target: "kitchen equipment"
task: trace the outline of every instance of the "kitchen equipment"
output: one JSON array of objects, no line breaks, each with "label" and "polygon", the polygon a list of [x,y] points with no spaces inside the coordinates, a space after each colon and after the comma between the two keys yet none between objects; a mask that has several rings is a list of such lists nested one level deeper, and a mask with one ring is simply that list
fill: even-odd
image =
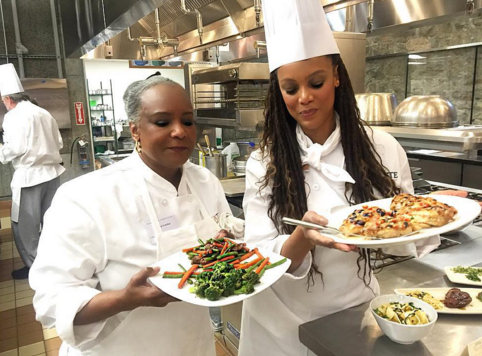
[{"label": "kitchen equipment", "polygon": [[371,125],[390,125],[393,118],[395,108],[397,107],[397,101],[395,95],[391,93],[364,93],[355,95],[362,120]]},{"label": "kitchen equipment", "polygon": [[247,156],[240,156],[233,159],[234,171],[235,173],[244,174],[245,174],[247,161],[249,158],[249,156],[245,155]]},{"label": "kitchen equipment", "polygon": [[212,68],[202,69],[191,71],[189,70],[185,73],[190,73],[191,78],[185,78],[194,108],[194,112],[198,123],[212,125],[218,127],[256,127],[257,123],[264,120],[263,112],[269,84],[269,71],[267,63],[236,63]]},{"label": "kitchen equipment", "polygon": [[448,128],[458,126],[457,116],[456,111],[452,104],[447,100],[438,95],[415,95],[417,96],[412,96],[402,101],[395,110],[395,114],[391,125],[398,126],[428,128]]},{"label": "kitchen equipment", "polygon": [[216,177],[221,178],[227,177],[227,155],[218,153],[216,153],[211,156],[206,156],[204,157],[205,161],[205,167],[211,171]]},{"label": "kitchen equipment", "polygon": [[213,157],[213,154],[210,142],[209,136],[207,135],[204,136],[207,146],[208,152],[210,157]]},{"label": "kitchen equipment", "polygon": [[[397,343],[406,345],[411,344],[422,339],[430,333],[438,317],[436,310],[429,304],[419,299],[402,295],[382,295],[373,299],[370,304],[370,310],[380,328],[388,338]],[[417,308],[421,308],[423,312],[427,315],[429,322],[428,324],[418,325],[410,325],[400,324],[381,317],[373,311],[383,305],[392,303],[393,302],[398,302],[403,304],[408,303],[412,303]]]},{"label": "kitchen equipment", "polygon": [[205,152],[202,146],[198,143],[197,142],[197,146],[202,154],[205,155]]},{"label": "kitchen equipment", "polygon": [[250,156],[254,149],[255,151],[256,147],[255,149],[256,144],[254,142],[248,141],[250,142],[237,142],[237,144],[239,148],[239,152],[240,156]]}]

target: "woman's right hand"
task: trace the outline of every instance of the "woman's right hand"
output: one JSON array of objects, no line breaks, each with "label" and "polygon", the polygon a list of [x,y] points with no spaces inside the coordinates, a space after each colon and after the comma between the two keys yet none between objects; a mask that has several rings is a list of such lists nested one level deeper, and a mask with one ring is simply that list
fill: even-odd
[{"label": "woman's right hand", "polygon": [[147,281],[149,277],[157,275],[161,271],[159,267],[152,268],[151,266],[143,269],[131,278],[131,279],[127,286],[122,290],[122,300],[126,311],[127,310],[132,310],[138,307],[146,307],[150,306],[157,307],[163,307],[172,302],[180,301],[179,300],[167,294]]},{"label": "woman's right hand", "polygon": [[[312,245],[316,246],[317,245],[346,252],[358,251],[357,247],[353,245],[344,244],[336,242],[331,238],[321,234],[321,233],[314,229],[302,228],[305,238],[310,241]],[[328,225],[328,220],[324,217],[312,211],[308,211],[304,216],[302,220],[308,222],[324,226]]]}]

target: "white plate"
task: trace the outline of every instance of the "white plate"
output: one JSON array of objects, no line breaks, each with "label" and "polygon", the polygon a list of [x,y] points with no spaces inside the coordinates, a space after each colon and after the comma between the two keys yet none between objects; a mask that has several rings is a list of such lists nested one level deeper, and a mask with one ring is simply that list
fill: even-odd
[{"label": "white plate", "polygon": [[[477,300],[477,295],[482,292],[482,289],[468,288],[459,288],[461,291],[466,292],[472,297],[472,302],[466,307],[464,309],[448,308],[444,306],[442,309],[436,309],[437,313],[448,314],[482,314],[482,303],[478,298]],[[446,288],[415,288],[395,289],[394,291],[396,294],[405,295],[410,292],[416,291],[416,290],[425,292],[431,294],[435,299],[444,300],[446,294],[451,288],[444,287]]]},{"label": "white plate", "polygon": [[[430,197],[454,207],[458,210],[458,214],[454,218],[455,220],[441,227],[436,227],[424,230],[419,233],[406,237],[401,237],[378,240],[371,240],[353,237],[352,238],[346,237],[342,234],[336,235],[327,235],[336,241],[341,243],[354,245],[365,248],[379,248],[392,245],[399,245],[408,243],[456,230],[472,222],[480,213],[481,207],[476,201],[465,198],[452,196],[436,195],[438,196],[430,195]],[[356,205],[344,208],[328,216],[329,222],[328,226],[339,229],[343,222],[354,210],[362,208],[364,206],[376,206],[390,211],[390,205],[393,198],[387,198]]]},{"label": "white plate", "polygon": [[[456,266],[448,266],[444,268],[445,271],[447,276],[452,283],[464,284],[469,285],[479,286],[482,287],[482,281],[480,282],[468,280],[465,274],[460,273],[456,273],[452,271],[452,268]],[[482,270],[482,268],[472,267],[477,269]],[[479,278],[482,277],[481,275]]]},{"label": "white plate", "polygon": [[[262,277],[259,284],[255,285],[255,291],[251,294],[234,295],[229,297],[223,297],[217,301],[211,301],[197,297],[194,293],[190,293],[189,288],[193,286],[186,282],[182,289],[178,289],[179,279],[162,278],[162,271],[180,271],[179,263],[187,269],[191,266],[191,262],[186,254],[182,252],[178,252],[158,262],[150,267],[158,266],[161,268],[160,275],[148,278],[153,284],[166,293],[182,301],[197,305],[211,307],[219,307],[237,303],[253,296],[259,293],[274,284],[288,269],[291,263],[289,259],[284,263],[274,268],[267,270]],[[259,248],[259,252],[265,257],[269,257],[271,263],[274,263],[284,258],[284,257],[272,252]],[[250,261],[258,257],[255,255],[245,261]],[[251,249],[253,246],[246,246]]]}]

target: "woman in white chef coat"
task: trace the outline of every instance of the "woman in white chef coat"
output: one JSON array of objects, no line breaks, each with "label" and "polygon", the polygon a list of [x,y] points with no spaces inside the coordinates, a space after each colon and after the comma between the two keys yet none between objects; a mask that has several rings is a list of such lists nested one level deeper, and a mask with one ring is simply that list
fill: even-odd
[{"label": "woman in white chef coat", "polygon": [[131,156],[118,163],[69,182],[60,187],[46,216],[37,258],[30,273],[30,284],[35,291],[34,304],[38,320],[45,326],[55,326],[63,343],[60,355],[124,355],[215,356],[214,342],[208,309],[177,301],[146,281],[148,277],[157,274],[159,270],[147,266],[203,239],[214,237],[220,229],[213,219],[215,215],[230,212],[220,182],[206,169],[188,162],[196,141],[196,131],[191,103],[183,88],[178,84],[162,77],[158,76],[131,84],[124,96],[132,136],[136,142],[136,149]]},{"label": "woman in white chef coat", "polygon": [[298,356],[311,354],[298,340],[298,328],[301,324],[368,301],[380,292],[378,284],[371,272],[369,251],[338,243],[316,231],[282,224],[281,219],[285,216],[324,225],[332,212],[350,205],[380,198],[393,196],[399,192],[413,193],[411,174],[406,154],[394,138],[383,132],[364,127],[359,114],[350,80],[319,0],[263,0],[263,14],[270,69],[271,73],[261,150],[254,152],[247,164],[244,209],[246,223],[245,240],[286,256],[292,260],[288,273],[269,289],[245,301],[243,307],[240,350],[239,355]]}]

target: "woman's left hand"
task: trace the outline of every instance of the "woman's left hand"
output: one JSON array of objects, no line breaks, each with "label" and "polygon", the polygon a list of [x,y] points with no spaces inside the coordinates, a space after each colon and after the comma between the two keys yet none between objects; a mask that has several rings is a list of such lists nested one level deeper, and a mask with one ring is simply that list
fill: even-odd
[{"label": "woman's left hand", "polygon": [[[355,252],[359,249],[354,245],[339,243],[327,236],[323,235],[318,231],[313,229],[302,228],[306,239],[314,246],[318,245],[332,249],[336,249],[345,252]],[[314,223],[320,225],[325,226],[328,222],[326,218],[312,211],[308,211],[304,216],[302,220],[308,222]]]}]

